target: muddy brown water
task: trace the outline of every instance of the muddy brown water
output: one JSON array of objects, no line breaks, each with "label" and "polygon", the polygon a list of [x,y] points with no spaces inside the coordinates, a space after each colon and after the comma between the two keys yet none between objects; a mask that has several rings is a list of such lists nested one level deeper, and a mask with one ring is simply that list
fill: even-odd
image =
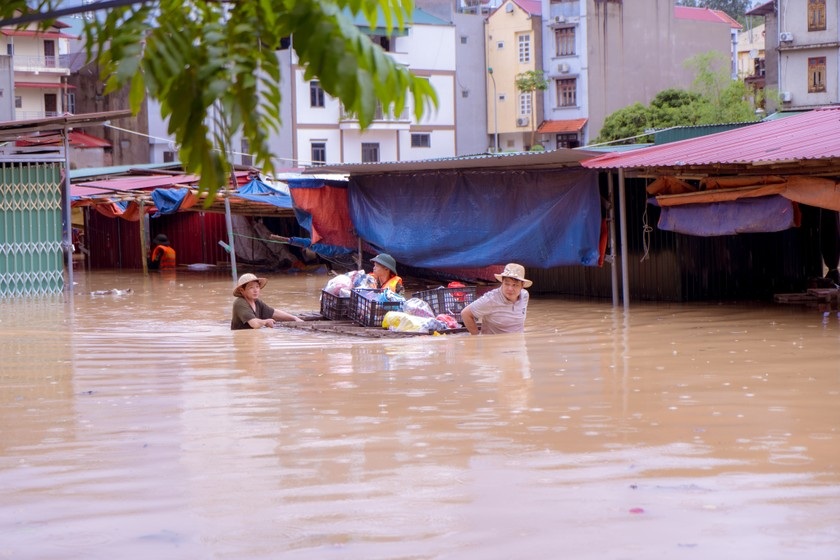
[{"label": "muddy brown water", "polygon": [[[627,314],[605,302],[533,297],[524,335],[415,337],[404,339],[360,339],[280,328],[230,332],[231,278],[217,273],[180,272],[172,276],[76,271],[73,296],[0,301],[0,559],[538,559],[655,559],[706,558],[838,560],[840,551],[840,319],[802,306],[633,304]],[[292,312],[316,311],[325,276],[273,274],[262,298]],[[94,296],[91,291],[132,288],[131,295]]]}]

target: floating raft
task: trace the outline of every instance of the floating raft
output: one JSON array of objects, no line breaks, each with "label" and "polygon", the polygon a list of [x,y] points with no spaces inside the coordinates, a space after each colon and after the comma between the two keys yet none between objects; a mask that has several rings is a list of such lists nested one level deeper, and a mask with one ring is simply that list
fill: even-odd
[{"label": "floating raft", "polygon": [[804,293],[780,294],[775,294],[774,299],[775,303],[802,304],[819,308],[820,311],[835,311],[840,309],[840,290],[831,288],[813,288]]},{"label": "floating raft", "polygon": [[[381,327],[365,327],[348,320],[330,320],[325,318],[319,313],[308,313],[299,315],[305,322],[277,322],[276,327],[286,327],[301,330],[331,334],[344,335],[369,338],[403,338],[434,335],[434,333],[392,331]],[[442,335],[456,334],[468,332],[465,326],[457,329],[447,329],[438,333]]]}]

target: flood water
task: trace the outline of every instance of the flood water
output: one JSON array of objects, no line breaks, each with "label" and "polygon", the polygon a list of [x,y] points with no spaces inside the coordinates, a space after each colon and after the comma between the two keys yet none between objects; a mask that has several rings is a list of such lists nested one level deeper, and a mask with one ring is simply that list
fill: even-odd
[{"label": "flood water", "polygon": [[[335,336],[281,328],[230,332],[231,278],[217,273],[179,272],[174,276],[75,271],[74,295],[0,302],[0,559],[456,559],[840,559],[840,319],[804,306],[632,304],[628,315],[605,302],[532,297],[525,334],[476,337],[465,335],[380,339]],[[292,312],[315,311],[326,276],[271,274],[262,299]],[[131,295],[90,295],[111,288],[134,290]]]}]

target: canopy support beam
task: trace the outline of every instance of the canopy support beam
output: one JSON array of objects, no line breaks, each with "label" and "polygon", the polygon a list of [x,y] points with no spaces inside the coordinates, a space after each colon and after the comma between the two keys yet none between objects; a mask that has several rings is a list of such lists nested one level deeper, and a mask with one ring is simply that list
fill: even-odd
[{"label": "canopy support beam", "polygon": [[624,170],[618,169],[619,211],[621,250],[622,286],[622,292],[623,306],[625,310],[629,310],[629,282],[628,259],[628,247],[626,217],[626,188]]}]

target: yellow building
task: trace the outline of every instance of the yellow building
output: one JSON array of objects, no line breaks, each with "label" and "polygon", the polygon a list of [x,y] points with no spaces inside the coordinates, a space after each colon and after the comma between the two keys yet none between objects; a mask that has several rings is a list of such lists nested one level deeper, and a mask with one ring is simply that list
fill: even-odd
[{"label": "yellow building", "polygon": [[533,133],[542,121],[543,107],[543,92],[520,92],[516,85],[517,76],[525,72],[541,70],[542,43],[541,38],[541,3],[534,0],[506,0],[488,16],[485,25],[485,40],[487,51],[488,132],[490,136],[490,150],[517,151],[530,149]]}]

